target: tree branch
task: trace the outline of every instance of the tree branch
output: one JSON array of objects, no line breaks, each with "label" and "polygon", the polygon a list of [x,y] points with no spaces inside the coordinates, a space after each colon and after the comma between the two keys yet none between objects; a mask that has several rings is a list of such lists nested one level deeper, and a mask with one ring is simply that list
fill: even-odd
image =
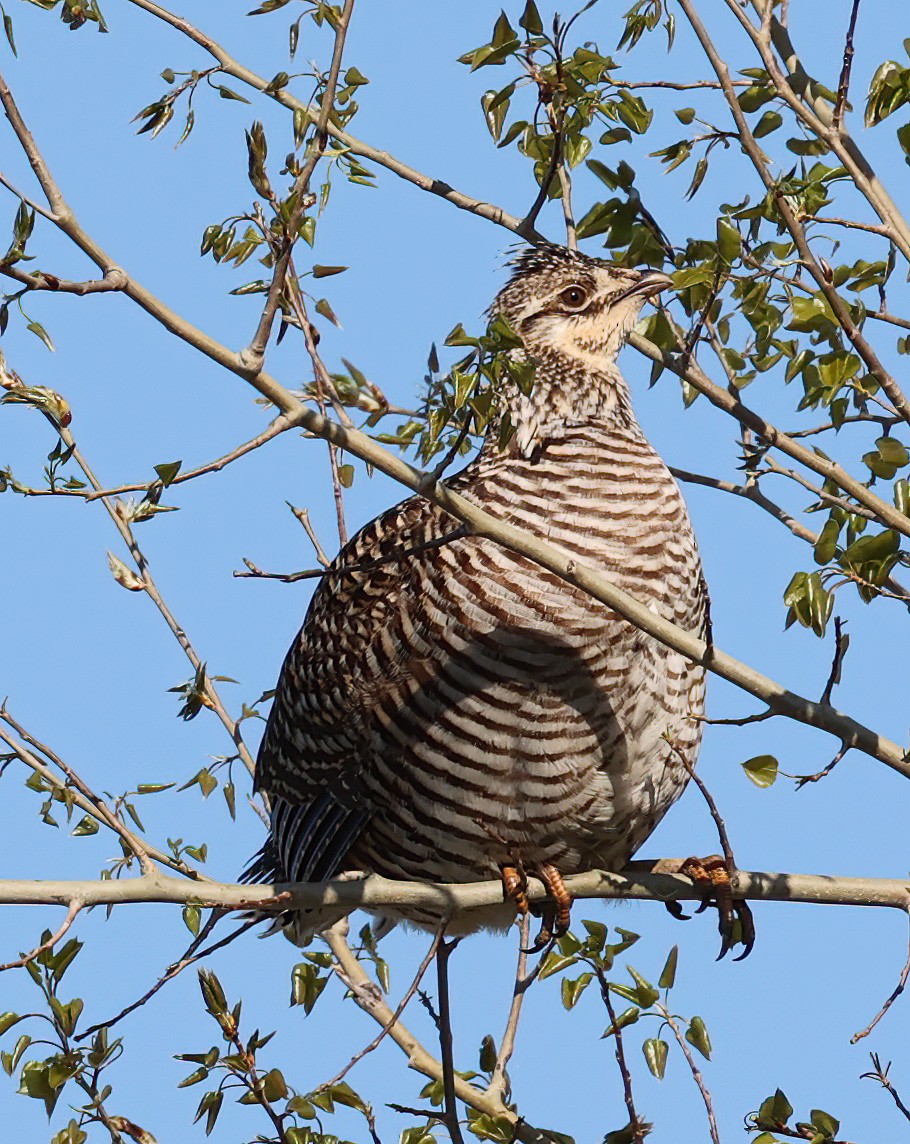
[{"label": "tree branch", "polygon": [[[843,124],[835,125],[832,105],[816,90],[817,85],[805,70],[793,44],[787,27],[773,13],[768,25],[768,40],[763,37],[733,0],[726,0],[727,6],[753,41],[778,91],[794,112],[809,128],[830,146],[872,208],[888,229],[888,235],[906,259],[910,262],[910,226],[878,177],[870,163]],[[787,73],[782,72],[771,50],[771,44],[782,62]],[[761,11],[757,0],[751,0],[754,10]]]},{"label": "tree branch", "polygon": [[[152,902],[226,909],[273,912],[320,907],[377,910],[390,907],[456,913],[502,903],[501,880],[450,885],[390,880],[373,874],[364,879],[318,883],[240,884],[192,881],[160,874],[113,880],[0,880],[0,905],[67,905],[78,899],[85,905],[120,905]],[[894,908],[906,912],[910,880],[761,872],[737,870],[733,882],[733,896],[747,900]],[[623,872],[592,871],[566,877],[565,886],[573,898],[668,901],[702,901],[704,889],[682,874],[652,873],[655,861],[635,861]],[[545,900],[549,891],[534,878],[528,884],[529,901]],[[661,859],[661,865],[683,859]]]},{"label": "tree branch", "polygon": [[[409,1067],[432,1079],[442,1081],[443,1075],[442,1066],[399,1021],[394,1021],[394,1014],[347,944],[341,926],[336,926],[323,935],[336,960],[341,977],[350,987],[356,1004],[382,1026],[389,1028],[389,1035],[407,1056]],[[455,1095],[466,1104],[479,1111],[508,1121],[513,1127],[516,1139],[529,1144],[553,1144],[550,1134],[532,1127],[522,1120],[495,1095],[490,1095],[468,1083],[456,1074],[453,1078]],[[501,896],[501,882],[498,886]]]},{"label": "tree branch", "polygon": [[[813,253],[802,226],[769,170],[764,154],[751,131],[732,84],[727,66],[710,37],[691,0],[678,0],[720,83],[744,150],[769,194],[774,195],[777,208],[798,250],[806,270],[812,275],[841,327],[858,354],[904,420],[910,423],[910,403],[898,384],[886,369],[854,321],[846,304]],[[760,34],[733,0],[726,0],[728,7],[736,13],[738,20],[750,29],[753,40],[765,57],[770,56]],[[808,127],[827,141],[832,133],[819,124],[809,123]],[[777,71],[773,61],[766,60],[766,68]],[[802,104],[794,95],[793,102],[804,112]],[[780,85],[787,86],[782,76]]]},{"label": "tree branch", "polygon": [[[430,177],[406,165],[387,152],[375,148],[340,129],[329,120],[326,126],[327,133],[349,151],[381,166],[423,190],[443,198],[457,207],[502,226],[529,239],[541,238],[533,228],[526,229],[522,220],[494,205],[471,197],[455,189],[444,181]],[[270,82],[242,65],[214,40],[184,18],[175,15],[152,0],[128,0],[135,6],[155,16],[176,29],[203,48],[217,60],[223,72],[261,92],[265,92]],[[284,88],[267,94],[289,110],[301,109],[313,123],[318,120],[319,111],[295,98]]]}]

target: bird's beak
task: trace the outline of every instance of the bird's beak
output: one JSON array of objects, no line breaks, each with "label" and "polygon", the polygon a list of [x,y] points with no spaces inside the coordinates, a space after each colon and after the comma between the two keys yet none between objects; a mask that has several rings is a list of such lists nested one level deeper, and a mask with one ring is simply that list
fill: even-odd
[{"label": "bird's beak", "polygon": [[640,295],[650,297],[674,286],[672,280],[667,274],[660,271],[651,270],[643,273],[637,282],[618,296],[617,301],[627,298]]}]

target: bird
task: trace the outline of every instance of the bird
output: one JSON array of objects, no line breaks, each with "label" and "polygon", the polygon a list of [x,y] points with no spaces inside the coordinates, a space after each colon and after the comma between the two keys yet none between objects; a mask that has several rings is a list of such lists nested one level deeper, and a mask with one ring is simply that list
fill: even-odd
[{"label": "bird", "polygon": [[[444,918],[432,909],[383,907],[381,925],[400,921],[453,934],[507,928],[527,908],[528,877],[542,880],[550,896],[535,949],[567,930],[570,901],[563,876],[592,869],[622,869],[685,788],[700,745],[705,691],[704,671],[609,608],[525,557],[469,532],[456,518],[426,498],[415,495],[381,514],[353,537],[326,570],[283,665],[257,759],[256,786],[270,798],[271,830],[251,874],[258,880],[315,882],[372,873],[393,879],[455,884],[502,878],[503,903]],[[664,462],[643,434],[616,359],[645,302],[673,284],[662,271],[630,269],[556,244],[521,249],[490,310],[521,340],[512,355],[535,368],[532,387],[504,382],[500,402],[512,433],[490,432],[474,458],[446,483],[466,500],[595,569],[657,614],[690,632],[705,635],[708,603],[699,553],[683,496]],[[347,911],[318,906],[283,917],[285,934],[302,944]]]}]

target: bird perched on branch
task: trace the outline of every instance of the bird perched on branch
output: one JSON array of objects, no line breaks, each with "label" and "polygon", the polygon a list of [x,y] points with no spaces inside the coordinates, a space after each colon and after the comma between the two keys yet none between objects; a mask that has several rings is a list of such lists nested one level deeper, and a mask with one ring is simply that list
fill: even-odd
[{"label": "bird perched on branch", "polygon": [[[284,664],[257,763],[257,785],[272,798],[271,834],[252,875],[283,881],[319,881],[357,870],[393,878],[454,884],[503,877],[504,903],[451,920],[449,933],[507,925],[526,904],[527,876],[539,877],[550,891],[539,944],[567,929],[570,900],[561,877],[586,869],[621,869],[680,794],[689,776],[677,753],[694,765],[700,739],[705,673],[604,605],[527,559],[460,528],[459,520],[417,495],[379,516],[348,542],[322,580]],[[691,632],[704,633],[706,598],[696,544],[680,489],[640,429],[615,359],[645,300],[671,285],[665,274],[627,269],[559,247],[547,246],[520,253],[492,308],[524,343],[518,354],[536,366],[530,395],[516,385],[501,397],[514,431],[505,446],[492,434],[474,460],[448,483],[467,500],[596,569],[655,612]],[[298,939],[332,923],[339,913],[319,908],[284,919]],[[435,928],[440,916],[387,909],[388,915]]]}]

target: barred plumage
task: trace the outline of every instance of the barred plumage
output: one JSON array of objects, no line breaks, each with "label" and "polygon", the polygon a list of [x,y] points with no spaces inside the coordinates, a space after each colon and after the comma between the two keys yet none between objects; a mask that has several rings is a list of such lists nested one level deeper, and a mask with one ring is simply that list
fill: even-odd
[{"label": "barred plumage", "polygon": [[[669,748],[665,735],[694,763],[699,743],[704,690],[703,672],[598,602],[496,543],[458,532],[459,521],[417,496],[384,513],[351,539],[321,583],[284,665],[258,760],[257,780],[273,801],[273,829],[257,873],[289,880],[322,880],[346,871],[374,871],[389,877],[455,883],[494,877],[503,866],[534,871],[549,865],[566,874],[589,868],[622,868],[680,793],[688,776]],[[663,275],[626,270],[561,248],[547,247],[522,255],[493,306],[520,335],[537,368],[532,394],[507,397],[514,435],[503,451],[491,440],[450,485],[488,512],[589,562],[654,611],[695,632],[704,628],[705,598],[699,558],[684,504],[674,480],[639,428],[615,357],[646,296],[670,284]],[[466,928],[507,924],[515,909],[508,903],[465,921]],[[298,936],[335,920],[324,910],[296,918]],[[428,926],[438,920],[424,915],[409,919]]]}]

